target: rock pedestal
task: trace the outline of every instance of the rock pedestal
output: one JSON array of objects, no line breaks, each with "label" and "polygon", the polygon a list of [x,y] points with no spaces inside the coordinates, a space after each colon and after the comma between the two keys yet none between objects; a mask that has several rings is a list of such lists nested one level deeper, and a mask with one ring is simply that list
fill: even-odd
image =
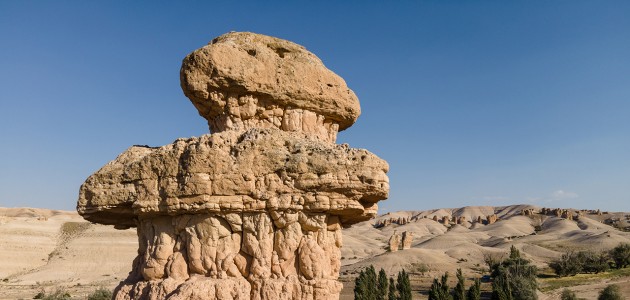
[{"label": "rock pedestal", "polygon": [[208,45],[191,53],[184,59],[180,74],[182,89],[208,123],[213,134],[179,140],[162,147],[133,146],[88,178],[81,187],[77,210],[87,220],[122,228],[137,227],[139,242],[138,254],[129,277],[116,288],[114,299],[338,299],[342,285],[337,280],[340,266],[341,228],[374,217],[377,211],[376,202],[388,198],[387,163],[368,151],[335,144],[337,132],[352,126],[360,112],[358,100],[342,79],[325,67],[317,57],[299,45],[281,39],[250,33],[233,32],[216,38]]},{"label": "rock pedestal", "polygon": [[410,231],[404,231],[402,235],[402,246],[401,246],[403,250],[408,249],[410,249],[412,244],[413,240],[414,233]]},{"label": "rock pedestal", "polygon": [[395,252],[399,250],[400,245],[401,241],[401,236],[395,231],[390,238],[388,242],[389,248],[388,250],[391,252]]}]

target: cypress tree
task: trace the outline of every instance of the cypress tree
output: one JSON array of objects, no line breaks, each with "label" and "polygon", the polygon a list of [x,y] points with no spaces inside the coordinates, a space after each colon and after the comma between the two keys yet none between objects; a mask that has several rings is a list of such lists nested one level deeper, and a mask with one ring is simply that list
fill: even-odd
[{"label": "cypress tree", "polygon": [[457,268],[456,276],[458,280],[456,287],[454,288],[453,297],[454,300],[466,300],[465,279],[462,272],[461,268]]},{"label": "cypress tree", "polygon": [[399,297],[398,299],[405,300],[411,300],[411,289],[409,277],[407,273],[403,270],[398,273],[397,283],[396,286],[398,291]]},{"label": "cypress tree", "polygon": [[481,282],[479,278],[475,278],[473,285],[470,286],[467,292],[467,300],[480,300],[481,294]]},{"label": "cypress tree", "polygon": [[493,291],[492,299],[497,300],[536,300],[537,296],[536,292],[537,288],[536,275],[537,270],[536,266],[530,265],[530,261],[525,259],[520,256],[520,252],[513,245],[510,250],[510,254],[509,258],[501,262],[495,269],[492,274],[494,280],[492,285]]},{"label": "cypress tree", "polygon": [[355,280],[354,295],[354,299],[357,300],[367,300],[366,295],[366,291],[365,284],[366,286],[365,274],[363,270],[361,270],[359,275]]},{"label": "cypress tree", "polygon": [[449,292],[450,289],[448,285],[448,271],[440,279],[434,278],[433,283],[431,286],[429,293],[429,300],[448,300],[453,299]]},{"label": "cypress tree", "polygon": [[377,296],[378,292],[377,291],[377,275],[375,269],[371,264],[367,269],[365,273],[366,275],[366,286],[365,284],[366,292],[366,299],[373,300],[375,300]]},{"label": "cypress tree", "polygon": [[397,300],[396,289],[396,285],[394,279],[390,277],[389,280],[389,287],[388,296],[388,300]]},{"label": "cypress tree", "polygon": [[379,300],[386,300],[386,298],[388,291],[388,279],[386,274],[383,268],[381,268],[378,275],[377,288],[377,292],[376,299]]}]

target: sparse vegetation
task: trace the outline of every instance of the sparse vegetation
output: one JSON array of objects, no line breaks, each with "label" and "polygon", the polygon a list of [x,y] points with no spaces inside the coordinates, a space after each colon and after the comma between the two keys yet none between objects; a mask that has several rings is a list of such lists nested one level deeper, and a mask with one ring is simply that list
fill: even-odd
[{"label": "sparse vegetation", "polygon": [[74,236],[81,233],[85,231],[89,228],[90,224],[91,223],[85,222],[66,222],[61,226],[60,230],[60,234],[67,237]]},{"label": "sparse vegetation", "polygon": [[111,300],[113,295],[111,291],[107,289],[104,288],[100,288],[96,290],[89,295],[88,296],[87,300]]},{"label": "sparse vegetation", "polygon": [[37,294],[33,297],[33,299],[52,300],[69,300],[71,299],[71,295],[63,288],[57,288],[54,292],[49,294],[42,290]]}]

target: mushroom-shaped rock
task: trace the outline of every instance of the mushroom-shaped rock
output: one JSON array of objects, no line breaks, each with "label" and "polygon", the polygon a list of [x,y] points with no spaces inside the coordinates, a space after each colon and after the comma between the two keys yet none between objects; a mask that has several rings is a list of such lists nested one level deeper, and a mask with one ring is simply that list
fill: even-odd
[{"label": "mushroom-shaped rock", "polygon": [[301,46],[284,40],[252,33],[227,33],[185,57],[180,73],[182,89],[209,124],[213,134],[178,140],[171,144],[160,147],[133,146],[89,177],[81,187],[77,210],[87,220],[122,228],[137,227],[140,248],[131,273],[116,289],[114,299],[338,299],[342,285],[338,281],[342,243],[341,228],[374,217],[377,211],[377,202],[387,198],[389,189],[387,163],[368,151],[335,144],[337,131],[353,124],[360,112],[358,100],[342,79],[324,67],[320,60]]},{"label": "mushroom-shaped rock", "polygon": [[217,132],[229,129],[246,129],[254,127],[273,127],[291,131],[305,131],[334,142],[338,130],[343,130],[351,126],[361,113],[357,97],[347,86],[343,79],[325,67],[320,59],[303,47],[292,42],[268,36],[246,32],[232,32],[216,38],[209,44],[192,52],[184,59],[180,73],[182,89],[208,123],[211,130]]}]

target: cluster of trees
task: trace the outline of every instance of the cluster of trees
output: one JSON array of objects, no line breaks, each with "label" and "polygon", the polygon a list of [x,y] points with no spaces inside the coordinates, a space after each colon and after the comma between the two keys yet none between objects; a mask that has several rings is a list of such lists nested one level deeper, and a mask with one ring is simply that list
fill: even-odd
[{"label": "cluster of trees", "polygon": [[458,269],[456,275],[457,279],[457,284],[451,293],[450,288],[448,285],[448,271],[439,279],[435,278],[429,291],[429,300],[479,300],[481,296],[481,283],[479,279],[475,279],[473,284],[466,291],[465,284],[465,279],[460,268]]},{"label": "cluster of trees", "polygon": [[410,282],[408,274],[403,270],[398,273],[396,281],[394,278],[388,277],[384,270],[381,268],[377,276],[374,266],[371,266],[361,271],[359,275],[355,280],[354,299],[359,300],[412,300]]},{"label": "cluster of trees", "polygon": [[598,253],[591,251],[568,252],[562,255],[559,259],[552,261],[549,265],[558,276],[573,276],[579,273],[598,273],[607,271],[612,267],[619,269],[627,267],[630,263],[630,244],[626,243],[622,243],[609,251],[602,251]]},{"label": "cluster of trees", "polygon": [[512,246],[510,250],[510,254],[508,258],[502,261],[494,263],[490,268],[493,280],[492,285],[492,300],[536,300],[537,296],[536,292],[538,288],[536,278],[537,270],[536,266],[530,264],[530,261],[521,257],[519,250]]}]

